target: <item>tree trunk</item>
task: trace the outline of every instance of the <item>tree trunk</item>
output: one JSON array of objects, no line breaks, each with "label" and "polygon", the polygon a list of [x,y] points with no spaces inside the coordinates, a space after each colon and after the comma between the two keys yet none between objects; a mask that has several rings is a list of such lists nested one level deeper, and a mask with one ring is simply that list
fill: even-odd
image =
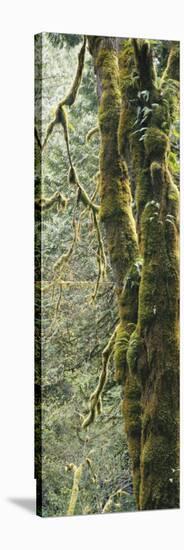
[{"label": "tree trunk", "polygon": [[126,353],[130,336],[135,327],[137,319],[138,288],[140,275],[139,270],[139,254],[135,224],[132,212],[132,198],[126,163],[121,161],[119,150],[118,137],[121,103],[121,96],[119,86],[119,70],[116,49],[116,41],[106,38],[95,38],[88,38],[90,51],[93,56],[95,72],[97,76],[99,95],[99,123],[101,140],[100,157],[101,188],[100,192],[101,200],[100,215],[105,227],[111,264],[114,276],[119,306],[120,322],[117,330],[114,354],[117,380],[124,385],[124,396],[122,405],[125,418],[125,428],[128,438],[129,451],[132,462],[134,491],[138,506],[140,475],[140,438],[141,434],[140,407],[140,386],[134,375],[130,375],[127,369]]},{"label": "tree trunk", "polygon": [[[132,462],[134,491],[138,509],[150,509],[173,508],[179,506],[178,474],[178,417],[179,413],[178,380],[178,313],[177,309],[179,288],[178,275],[178,192],[168,169],[169,136],[168,110],[157,87],[150,48],[148,42],[123,40],[94,37],[88,37],[89,50],[93,57],[98,86],[99,108],[99,122],[101,141],[100,153],[101,197],[101,220],[104,224],[119,305],[120,323],[117,330],[114,352],[117,379],[124,388],[122,405],[130,455]],[[136,200],[137,234],[132,211],[132,198],[126,163],[132,178],[132,188]],[[145,121],[138,126],[138,131],[134,131],[134,122],[141,112]],[[170,65],[173,70],[173,54]]]}]

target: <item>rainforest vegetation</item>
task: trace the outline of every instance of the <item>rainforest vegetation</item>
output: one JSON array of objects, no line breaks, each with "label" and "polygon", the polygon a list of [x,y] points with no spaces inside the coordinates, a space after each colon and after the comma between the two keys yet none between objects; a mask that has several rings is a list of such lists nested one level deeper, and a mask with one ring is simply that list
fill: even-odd
[{"label": "rainforest vegetation", "polygon": [[37,513],[44,516],[74,515],[174,508],[179,506],[179,267],[179,42],[45,33],[35,36],[35,411],[35,476],[37,480]]}]

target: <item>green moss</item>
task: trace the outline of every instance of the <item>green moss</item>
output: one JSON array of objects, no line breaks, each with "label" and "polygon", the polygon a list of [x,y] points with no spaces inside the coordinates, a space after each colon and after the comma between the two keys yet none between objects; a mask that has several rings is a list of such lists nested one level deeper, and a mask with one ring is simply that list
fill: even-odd
[{"label": "green moss", "polygon": [[120,316],[125,322],[130,323],[136,323],[137,319],[138,299],[139,286],[140,282],[142,266],[142,262],[139,257],[134,261],[128,271],[124,281],[123,291],[119,297],[119,302]]},{"label": "green moss", "polygon": [[126,354],[128,346],[130,335],[125,329],[123,325],[120,323],[117,330],[115,343],[114,348],[114,354],[115,374],[115,378],[118,383],[124,383],[126,378],[127,371]]},{"label": "green moss", "polygon": [[[167,371],[161,376],[162,384],[164,380],[164,388],[158,392],[156,400],[154,396],[144,412],[142,427],[143,432],[142,437],[144,443],[141,458],[141,478],[142,480],[140,490],[140,505],[141,509],[151,509],[174,508],[179,506],[178,493],[178,476],[176,475],[178,470],[177,442],[178,434],[178,418],[172,404],[175,389],[178,385],[171,372],[172,388],[168,383]],[[175,399],[177,405],[178,403],[178,397],[176,394]]]},{"label": "green moss", "polygon": [[178,213],[179,197],[179,192],[177,187],[171,179],[170,179],[168,191],[168,200],[171,201],[173,207],[176,215]]},{"label": "green moss", "polygon": [[[172,476],[172,468],[177,469],[178,463],[177,449],[178,431],[178,334],[176,305],[178,296],[177,230],[178,195],[168,170],[169,141],[166,134],[169,134],[170,116],[169,107],[156,89],[150,49],[146,42],[139,41],[136,61],[138,70],[136,74],[131,41],[123,40],[119,55],[119,75],[116,54],[109,44],[107,48],[102,47],[103,39],[95,54],[95,68],[101,83],[101,93],[99,113],[99,122],[101,137],[100,168],[101,176],[101,219],[105,226],[112,268],[118,296],[120,318],[121,322],[117,331],[114,352],[114,359],[116,370],[116,377],[123,385],[123,399],[122,408],[132,466],[134,491],[138,509],[152,509],[175,506],[178,502],[178,485],[169,481]],[[139,102],[138,90],[149,90],[149,106],[151,110],[146,123],[147,128],[143,139],[139,142],[139,134],[133,133]],[[132,216],[131,191],[124,161],[126,161],[136,183],[136,196],[137,226],[143,263],[141,278],[136,260],[139,256],[134,220]]]},{"label": "green moss", "polygon": [[153,187],[153,192],[157,198],[157,199],[161,197],[160,196],[162,192],[162,187],[163,173],[163,169],[162,164],[156,161],[153,161],[151,164],[150,168],[152,185]]},{"label": "green moss", "polygon": [[154,127],[158,128],[166,133],[169,133],[170,126],[171,122],[171,120],[168,103],[162,100],[159,96],[157,101],[157,97],[155,100],[156,101],[152,103],[152,110],[151,125]]},{"label": "green moss", "polygon": [[[140,508],[145,509],[171,508],[178,506],[178,481],[175,481],[172,475],[172,468],[178,468],[177,446],[178,434],[178,350],[177,305],[179,285],[178,280],[177,245],[177,229],[176,225],[178,201],[178,194],[167,170],[167,164],[159,163],[157,159],[152,162],[150,167],[151,181],[157,200],[149,200],[144,209],[141,220],[141,226],[144,260],[139,295],[139,307],[138,324],[141,335],[144,339],[144,348],[146,348],[146,356],[141,359],[147,368],[147,375],[142,386],[142,401],[143,409],[142,422]],[[139,370],[140,357],[137,363],[137,370]]]},{"label": "green moss", "polygon": [[165,154],[169,149],[169,142],[167,137],[165,133],[157,128],[153,127],[149,127],[145,135],[144,141],[145,151],[147,156],[155,161],[157,160],[162,162],[165,158]]},{"label": "green moss", "polygon": [[170,173],[177,177],[179,177],[180,171],[180,167],[177,154],[176,152],[170,151],[168,159],[168,166]]},{"label": "green moss", "polygon": [[140,449],[141,427],[141,406],[140,402],[141,396],[141,392],[140,387],[135,378],[136,377],[128,376],[126,382],[124,392],[124,398],[122,404],[122,410],[125,422],[125,428],[127,435],[128,442],[128,446],[132,464],[133,478],[133,483],[134,493],[136,500],[138,510],[139,508],[139,499],[140,477]]},{"label": "green moss", "polygon": [[99,109],[99,125],[101,137],[100,160],[100,172],[101,176],[100,185],[100,196],[101,200],[100,213],[100,219],[104,224],[106,229],[110,259],[116,282],[122,288],[124,277],[131,264],[132,259],[137,255],[138,245],[134,219],[132,214],[131,201],[131,192],[126,168],[119,155],[118,136],[118,132],[121,102],[121,98],[119,86],[119,71],[116,53],[108,41],[107,47],[103,47],[106,41],[104,38],[95,54],[95,67],[101,83],[101,93]]},{"label": "green moss", "polygon": [[138,361],[142,348],[142,344],[143,342],[137,329],[132,333],[132,334],[130,338],[128,347],[127,352],[127,363],[130,370],[131,374],[136,376],[137,370],[137,365]]}]

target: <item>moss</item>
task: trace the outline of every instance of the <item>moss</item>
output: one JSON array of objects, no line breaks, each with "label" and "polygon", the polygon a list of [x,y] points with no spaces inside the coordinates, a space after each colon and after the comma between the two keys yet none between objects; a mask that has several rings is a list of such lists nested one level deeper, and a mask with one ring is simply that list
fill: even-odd
[{"label": "moss", "polygon": [[140,79],[140,85],[142,90],[152,90],[154,87],[156,78],[155,69],[153,62],[152,56],[152,52],[149,41],[145,40],[137,39],[133,39],[132,42],[133,42],[135,59],[138,72]]},{"label": "moss", "polygon": [[176,218],[178,214],[179,198],[179,192],[177,187],[174,183],[171,178],[170,178],[168,190],[168,199],[172,204],[169,205],[170,207],[171,205],[174,210],[175,216]]},{"label": "moss", "polygon": [[139,256],[132,264],[128,271],[124,281],[123,289],[119,297],[119,305],[120,317],[127,323],[136,323],[137,319],[138,299],[139,286],[140,282],[142,266],[142,263]]},{"label": "moss", "polygon": [[163,247],[163,225],[162,220],[160,217],[160,203],[153,199],[153,200],[147,202],[142,215],[141,222],[141,232],[142,242],[144,253],[144,259],[151,258],[157,254],[160,247],[162,243]]},{"label": "moss", "polygon": [[137,327],[136,329],[132,334],[130,338],[129,343],[127,350],[127,363],[129,368],[132,375],[136,375],[137,371],[137,365],[139,357],[141,352],[142,346],[142,340],[139,333]]},{"label": "moss", "polygon": [[157,100],[157,98],[156,97],[155,102],[153,100],[152,106],[152,110],[151,123],[152,127],[154,127],[158,128],[166,133],[169,133],[171,121],[170,111],[169,106],[167,101],[163,101],[162,97],[160,95]]},{"label": "moss", "polygon": [[121,43],[120,49],[118,53],[118,58],[120,74],[120,87],[121,95],[122,95],[126,86],[127,80],[129,81],[131,77],[132,73],[135,68],[134,55],[132,43],[130,39],[123,39]]},{"label": "moss", "polygon": [[165,158],[166,152],[168,152],[169,148],[169,142],[167,137],[165,133],[157,128],[153,127],[149,127],[145,135],[144,141],[145,151],[146,155],[152,160],[157,161],[163,161]]},{"label": "moss", "polygon": [[156,385],[156,391],[152,395],[146,406],[143,417],[142,430],[142,445],[141,468],[141,476],[142,480],[140,492],[140,503],[141,509],[150,509],[173,508],[179,506],[178,487],[178,479],[176,475],[173,476],[173,471],[177,473],[178,467],[178,451],[177,447],[178,433],[178,418],[176,413],[178,406],[178,375],[176,370],[171,365],[157,378]]},{"label": "moss", "polygon": [[141,426],[141,406],[140,402],[141,394],[141,390],[139,385],[134,377],[128,375],[126,382],[124,390],[124,398],[122,402],[122,410],[125,422],[125,428],[127,436],[128,442],[128,446],[132,464],[133,478],[133,483],[134,493],[136,500],[138,510],[139,508],[139,499],[140,477],[140,448]]},{"label": "moss", "polygon": [[[170,481],[172,468],[176,469],[178,462],[177,450],[178,430],[178,356],[177,348],[178,336],[176,303],[178,296],[177,236],[177,213],[178,203],[175,189],[167,167],[169,148],[168,136],[170,120],[167,106],[156,87],[150,48],[146,41],[134,41],[134,49],[136,61],[136,72],[130,40],[123,40],[119,55],[119,75],[116,54],[109,40],[102,39],[95,50],[95,68],[100,84],[100,97],[99,122],[101,137],[100,167],[101,177],[101,219],[105,226],[110,256],[118,297],[120,318],[121,322],[116,337],[114,355],[117,379],[123,383],[124,396],[122,406],[129,449],[132,465],[134,491],[138,509],[149,509],[171,507],[178,503],[178,488],[175,483],[174,491]],[[149,89],[149,103],[150,113],[146,123],[147,128],[143,139],[139,142],[139,136],[132,133],[139,104],[137,91]],[[139,255],[134,221],[132,216],[131,191],[124,160],[136,180],[136,202],[139,238],[143,260],[141,281],[135,264]]]},{"label": "moss", "polygon": [[152,186],[153,188],[153,193],[157,199],[158,200],[159,199],[162,192],[162,185],[161,185],[163,177],[162,173],[163,169],[162,164],[156,161],[153,161],[151,164],[150,169]]},{"label": "moss", "polygon": [[177,194],[172,182],[167,172],[166,166],[160,166],[156,160],[151,165],[151,176],[155,186],[160,183],[161,190],[156,193],[160,200],[159,204],[154,200],[149,201],[145,207],[142,216],[142,236],[144,260],[139,295],[139,308],[138,325],[146,347],[147,373],[143,386],[142,396],[143,414],[142,419],[140,508],[145,509],[171,508],[178,506],[178,485],[173,480],[171,484],[172,470],[178,462],[177,454],[178,424],[178,383],[177,320],[178,278],[176,226],[176,219],[173,214],[168,214],[168,208],[172,208],[171,187],[175,199]]},{"label": "moss", "polygon": [[135,131],[135,122],[137,118],[137,111],[139,103],[138,95],[139,87],[139,78],[135,68],[134,54],[131,40],[123,40],[118,54],[119,64],[119,71],[120,87],[122,100],[118,134],[119,149],[121,157],[125,159],[128,165],[129,171],[131,178],[131,185],[133,194],[136,185],[137,175],[137,166],[139,166],[142,159],[142,150],[143,148],[137,137],[133,135],[133,131]]},{"label": "moss", "polygon": [[114,356],[115,374],[115,378],[118,383],[124,383],[126,378],[127,371],[126,354],[128,346],[130,335],[125,329],[122,323],[121,322],[117,330],[115,343],[114,347],[114,351],[113,358]]},{"label": "moss", "polygon": [[100,160],[100,196],[101,200],[100,213],[100,218],[105,226],[111,263],[115,279],[118,287],[122,287],[124,277],[131,264],[132,259],[137,255],[138,248],[135,224],[132,213],[131,202],[131,192],[126,167],[122,162],[119,154],[118,137],[118,132],[121,102],[121,98],[119,86],[119,71],[116,53],[109,40],[104,38],[94,49],[94,59],[95,69],[100,80],[101,93],[98,116],[101,137]]}]

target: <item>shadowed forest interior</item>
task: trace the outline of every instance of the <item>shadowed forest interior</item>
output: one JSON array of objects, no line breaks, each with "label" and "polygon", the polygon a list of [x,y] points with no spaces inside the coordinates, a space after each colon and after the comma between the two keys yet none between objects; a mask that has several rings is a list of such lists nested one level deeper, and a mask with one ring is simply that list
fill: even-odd
[{"label": "shadowed forest interior", "polygon": [[37,514],[44,516],[76,515],[174,508],[179,507],[179,361],[178,357],[179,239],[179,43],[171,41],[101,37],[45,33],[35,36],[35,475],[37,482]]}]

